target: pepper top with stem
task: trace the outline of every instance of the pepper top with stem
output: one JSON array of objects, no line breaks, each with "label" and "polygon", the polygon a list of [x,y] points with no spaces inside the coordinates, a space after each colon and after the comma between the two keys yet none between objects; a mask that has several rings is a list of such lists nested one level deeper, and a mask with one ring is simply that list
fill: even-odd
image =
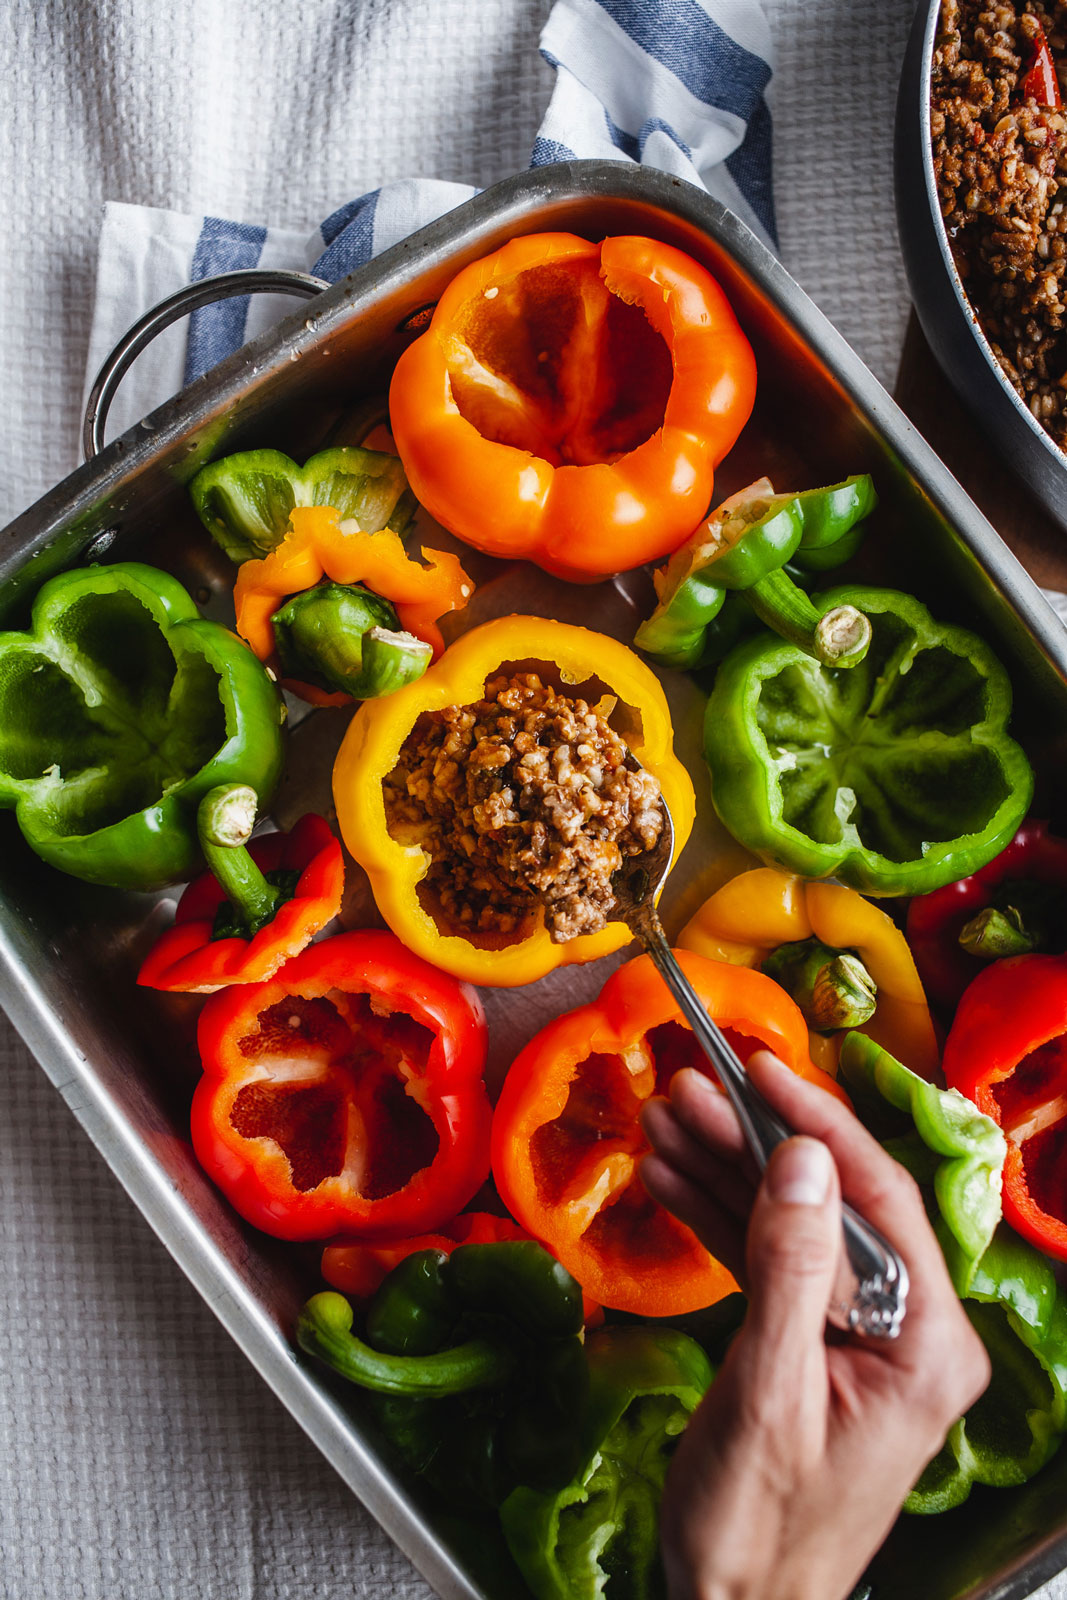
[{"label": "pepper top with stem", "polygon": [[[642,855],[631,859],[612,879],[616,914],[642,943],[670,989],[738,1117],[744,1136],[762,1171],[776,1145],[791,1137],[791,1132],[771,1110],[748,1077],[742,1062],[699,1000],[671,950],[655,908],[655,898],[665,878],[673,853],[673,827],[668,807],[661,798],[664,825],[656,844]],[[827,1318],[836,1327],[863,1337],[893,1338],[898,1335],[905,1311],[908,1282],[907,1267],[887,1240],[847,1204],[841,1204],[846,1253]],[[639,765],[631,754],[627,762],[636,769]]]},{"label": "pepper top with stem", "polygon": [[258,801],[255,790],[244,784],[223,784],[211,789],[200,802],[197,817],[198,836],[206,864],[224,890],[238,931],[246,938],[251,938],[272,920],[280,902],[286,898],[284,889],[270,884],[245,848],[255,825]]}]

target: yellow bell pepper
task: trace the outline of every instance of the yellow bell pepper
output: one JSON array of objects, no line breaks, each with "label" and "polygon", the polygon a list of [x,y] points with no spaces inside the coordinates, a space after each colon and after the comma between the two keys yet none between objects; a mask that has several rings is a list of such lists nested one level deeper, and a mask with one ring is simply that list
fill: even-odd
[{"label": "yellow bell pepper", "polygon": [[461,636],[420,679],[383,698],[364,702],[353,718],[336,758],[332,783],[338,820],[346,847],[368,874],[379,910],[390,927],[410,949],[449,973],[476,984],[507,987],[533,982],[559,966],[589,961],[622,949],[633,937],[623,922],[612,922],[597,932],[554,944],[541,918],[532,932],[511,941],[501,934],[463,936],[445,931],[419,898],[419,884],[426,876],[431,860],[421,845],[395,839],[388,828],[382,785],[397,764],[403,746],[421,713],[473,704],[482,698],[485,684],[509,665],[557,674],[564,689],[594,682],[619,701],[626,721],[614,720],[633,754],[658,780],[675,829],[675,860],[689,837],[695,814],[694,792],[688,773],[673,752],[673,732],[667,702],[658,680],[636,655],[618,641],[583,628],[535,617],[512,615],[490,621]]},{"label": "yellow bell pepper", "polygon": [[[835,949],[856,951],[878,989],[874,1015],[860,1030],[928,1081],[937,1075],[939,1063],[938,1045],[922,985],[904,936],[886,913],[848,887],[823,881],[813,882],[768,866],[739,874],[709,898],[684,928],[677,944],[709,958],[757,969],[777,947],[814,938]],[[834,1073],[843,1033],[827,1034],[810,1031],[811,1059],[826,1071]]]}]

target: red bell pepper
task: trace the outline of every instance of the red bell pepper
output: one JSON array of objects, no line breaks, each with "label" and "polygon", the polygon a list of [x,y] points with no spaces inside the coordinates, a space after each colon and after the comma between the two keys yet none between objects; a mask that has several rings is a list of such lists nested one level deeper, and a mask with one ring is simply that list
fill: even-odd
[{"label": "red bell pepper", "polygon": [[1067,1261],[1067,956],[1025,955],[1000,961],[979,974],[963,996],[945,1046],[943,1068],[948,1085],[968,1096],[1003,1128],[1008,1143],[1003,1180],[1003,1209],[1006,1220],[1031,1243],[1060,1260]]},{"label": "red bell pepper", "polygon": [[[510,1069],[493,1119],[493,1171],[501,1196],[518,1221],[550,1249],[590,1295],[606,1306],[649,1316],[679,1315],[713,1303],[737,1288],[731,1274],[706,1251],[692,1232],[647,1195],[636,1169],[649,1147],[637,1117],[647,1098],[664,1093],[673,1074],[683,1066],[710,1069],[649,956],[640,956],[617,970],[596,1001],[555,1019],[528,1043]],[[761,973],[678,950],[676,956],[708,1011],[722,1027],[744,1061],[757,1048],[768,1046],[798,1073],[845,1100],[839,1087],[809,1060],[807,1027],[797,1004],[775,983]]]},{"label": "red bell pepper", "polygon": [[322,817],[308,813],[290,832],[269,834],[246,847],[256,811],[255,791],[243,786],[225,786],[210,792],[201,804],[198,821],[201,843],[210,871],[189,884],[179,901],[174,923],[155,944],[140,968],[137,983],[160,990],[209,994],[228,985],[266,981],[339,913],[344,883],[342,848]]},{"label": "red bell pepper", "polygon": [[403,1238],[440,1227],[468,1203],[488,1174],[490,1108],[482,1077],[488,1033],[477,992],[412,955],[391,933],[360,931],[337,935],[305,949],[267,983],[226,989],[209,998],[200,1017],[198,1040],[204,1071],[193,1098],[190,1127],[196,1157],[244,1218],[276,1237],[294,1240],[325,1239],[340,1233],[376,1240]]},{"label": "red bell pepper", "polygon": [[951,1009],[987,962],[1003,957],[1062,948],[1067,939],[1067,840],[1049,834],[1047,822],[1027,820],[1009,845],[990,863],[971,876],[912,900],[907,917],[907,939],[928,997]]},{"label": "red bell pepper", "polygon": [[1018,83],[1018,96],[1023,101],[1032,97],[1040,107],[1061,109],[1062,103],[1057,73],[1050,48],[1042,25],[1038,22],[1036,26],[1037,30],[1033,40],[1033,53],[1029,67]]}]

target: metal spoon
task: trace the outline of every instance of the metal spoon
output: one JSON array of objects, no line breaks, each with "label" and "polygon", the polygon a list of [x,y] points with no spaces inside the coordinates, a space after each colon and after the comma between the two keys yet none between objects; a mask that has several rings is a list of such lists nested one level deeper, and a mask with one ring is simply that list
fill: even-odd
[{"label": "metal spoon", "polygon": [[[747,1076],[743,1064],[705,1008],[673,955],[655,908],[655,898],[666,877],[673,855],[674,831],[669,809],[661,798],[664,826],[655,847],[627,861],[611,879],[615,900],[614,914],[640,939],[670,989],[732,1105],[760,1170],[764,1169],[773,1148],[793,1133],[776,1115]],[[832,1326],[865,1338],[891,1339],[898,1335],[905,1313],[909,1282],[906,1266],[886,1238],[847,1204],[842,1205],[845,1250],[827,1317]],[[632,754],[627,763],[634,770],[642,770]]]}]

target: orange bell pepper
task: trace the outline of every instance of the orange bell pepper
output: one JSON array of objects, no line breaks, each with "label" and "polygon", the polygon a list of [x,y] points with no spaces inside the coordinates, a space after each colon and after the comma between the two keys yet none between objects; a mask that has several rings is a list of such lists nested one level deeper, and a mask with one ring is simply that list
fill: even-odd
[{"label": "orange bell pepper", "polygon": [[[710,897],[685,926],[679,938],[680,945],[710,959],[757,969],[780,946],[815,939],[834,949],[856,951],[878,989],[874,1016],[859,1029],[927,1081],[936,1076],[939,1062],[938,1046],[923,988],[905,938],[887,914],[848,887],[828,882],[813,882],[774,868],[765,867],[739,874]],[[810,1030],[810,1057],[826,1071],[835,1074],[843,1033],[825,1034]]]},{"label": "orange bell pepper", "polygon": [[[636,1167],[649,1146],[637,1118],[644,1101],[665,1091],[675,1071],[687,1066],[709,1073],[707,1061],[648,955],[641,955],[612,975],[597,1000],[555,1019],[527,1044],[511,1067],[494,1114],[492,1137],[493,1174],[500,1194],[517,1220],[545,1244],[590,1295],[604,1305],[645,1316],[677,1316],[714,1303],[738,1287],[729,1272],[704,1249],[692,1232],[646,1194]],[[778,985],[762,974],[678,950],[679,961],[710,1015],[718,1022],[743,1061],[761,1046],[772,1049],[792,1070],[848,1103],[846,1095],[807,1056],[807,1031],[799,1009]]]},{"label": "orange bell pepper", "polygon": [[646,237],[616,237],[595,244],[567,233],[522,236],[464,269],[444,290],[427,330],[398,360],[390,390],[390,416],[397,448],[414,493],[442,524],[471,545],[494,555],[528,559],[571,581],[586,581],[653,561],[673,551],[701,522],[711,501],[714,469],[731,447],[751,412],[755,391],[754,355],[722,291],[707,270],[678,249]]},{"label": "orange bell pepper", "polygon": [[[475,587],[451,552],[422,550],[423,562],[409,558],[398,535],[388,528],[371,533],[342,525],[338,512],[329,506],[294,507],[286,536],[266,558],[246,561],[240,567],[234,593],[237,630],[263,663],[275,660],[275,641],[271,624],[274,614],[288,597],[314,587],[323,577],[342,585],[361,584],[393,605],[404,629],[430,645],[436,658],[445,647],[438,623],[442,615],[465,606]],[[309,684],[284,679],[284,686],[314,705],[338,706],[352,703],[350,695],[332,693]]]},{"label": "orange bell pepper", "polygon": [[673,753],[673,733],[666,698],[656,676],[629,649],[614,639],[581,628],[536,617],[508,616],[488,622],[460,637],[421,679],[383,698],[362,703],[351,722],[334,763],[333,790],[338,822],[346,847],[368,874],[379,912],[409,948],[445,971],[478,984],[507,987],[533,982],[559,966],[590,961],[623,948],[633,936],[620,921],[562,943],[553,943],[541,915],[532,930],[510,940],[498,934],[448,932],[419,894],[431,860],[420,844],[393,837],[387,821],[383,789],[420,714],[479,701],[486,683],[510,663],[546,667],[566,688],[594,682],[616,697],[627,720],[626,740],[635,757],[657,778],[675,826],[675,860],[689,837],[695,814],[694,792],[688,773]]}]

